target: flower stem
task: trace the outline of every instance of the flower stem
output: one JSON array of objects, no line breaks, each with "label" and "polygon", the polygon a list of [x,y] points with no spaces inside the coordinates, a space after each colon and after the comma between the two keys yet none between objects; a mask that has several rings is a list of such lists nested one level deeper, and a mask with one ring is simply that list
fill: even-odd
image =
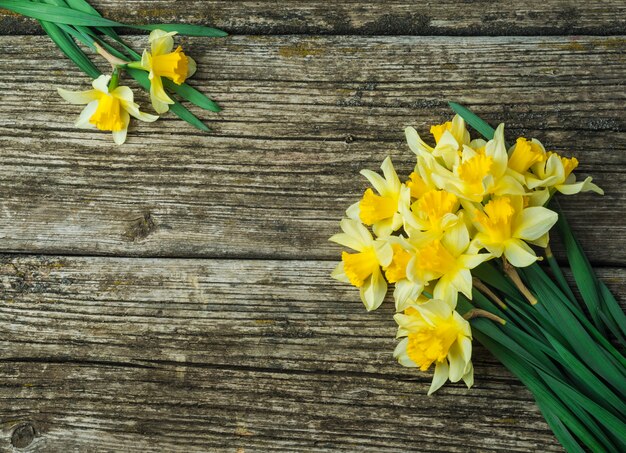
[{"label": "flower stem", "polygon": [[120,72],[118,68],[116,67],[113,71],[111,77],[108,87],[109,92],[110,92],[116,89],[119,85]]},{"label": "flower stem", "polygon": [[96,42],[94,42],[94,46],[96,47],[97,53],[101,55],[104,58],[115,68],[118,66],[128,64],[128,62],[112,55]]},{"label": "flower stem", "polygon": [[502,300],[485,284],[478,278],[474,277],[473,280],[473,284],[476,288],[500,307],[501,309],[506,310],[507,308],[506,304]]},{"label": "flower stem", "polygon": [[472,309],[463,315],[463,319],[469,320],[474,318],[481,317],[486,318],[499,323],[502,325],[506,325],[506,320],[505,320],[494,314],[485,310],[479,309]]},{"label": "flower stem", "polygon": [[537,299],[525,285],[522,280],[514,266],[509,263],[504,256],[502,257],[503,263],[503,270],[508,276],[517,288],[532,305],[536,305],[539,301]]}]

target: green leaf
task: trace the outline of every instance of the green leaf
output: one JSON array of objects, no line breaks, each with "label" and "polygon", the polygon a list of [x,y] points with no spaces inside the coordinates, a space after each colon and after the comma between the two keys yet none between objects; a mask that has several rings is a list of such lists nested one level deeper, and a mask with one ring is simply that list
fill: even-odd
[{"label": "green leaf", "polygon": [[[603,447],[594,436],[587,428],[575,415],[571,410],[567,408],[541,380],[537,373],[510,351],[488,337],[479,330],[476,330],[473,334],[479,342],[485,346],[498,360],[512,372],[529,388],[536,398],[539,405],[559,419],[562,423],[588,447],[593,451],[604,451]],[[580,451],[580,445],[574,445],[572,449],[566,444],[562,444],[570,451]]]},{"label": "green leaf", "polygon": [[[200,120],[187,109],[178,102],[176,100],[174,105],[170,105],[170,110],[179,117],[198,129],[205,132],[210,132],[210,129]],[[150,91],[150,82],[148,78],[148,74],[144,71],[135,69],[127,69],[127,71],[145,90]]]},{"label": "green leaf", "polygon": [[57,45],[81,70],[94,79],[100,76],[101,72],[69,36],[64,32],[55,24],[44,21],[39,21],[44,30]]},{"label": "green leaf", "polygon": [[204,26],[185,24],[150,24],[148,25],[124,25],[124,26],[135,29],[146,30],[152,30],[159,29],[168,32],[175,31],[182,35],[204,37],[225,37],[229,34],[219,29]]},{"label": "green leaf", "polygon": [[183,98],[199,107],[210,111],[217,112],[221,111],[219,105],[197,90],[189,85],[185,83],[181,85],[178,85],[168,79],[164,79],[164,86],[169,90],[174,92]]},{"label": "green leaf", "polygon": [[[571,400],[577,405],[584,409],[587,413],[599,421],[602,425],[608,429],[608,432],[613,432],[617,434],[626,432],[626,424],[609,412],[588,398],[585,397],[568,385],[539,370],[538,372],[548,385],[554,389],[556,394]],[[595,432],[610,451],[624,451],[626,448],[626,437],[622,437],[621,444],[623,448],[615,448],[609,440],[597,429]]]},{"label": "green leaf", "polygon": [[601,299],[597,285],[597,279],[593,269],[579,243],[574,236],[570,227],[563,213],[557,203],[558,217],[557,225],[559,229],[560,235],[564,243],[568,259],[576,284],[589,312],[595,326],[601,333],[605,334],[605,327],[599,316],[599,312],[601,308]]},{"label": "green leaf", "polygon": [[58,27],[66,33],[85,45],[95,52],[96,48],[93,42],[93,39],[90,39],[90,37],[85,35],[78,27],[74,28],[68,25],[64,24],[57,24]]},{"label": "green leaf", "polygon": [[465,107],[457,103],[453,102],[448,103],[452,110],[454,111],[464,119],[467,124],[468,124],[482,135],[485,139],[489,140],[493,139],[495,133],[495,129],[475,114]]},{"label": "green leaf", "polygon": [[585,451],[578,443],[574,437],[552,410],[548,408],[546,404],[541,400],[537,398],[537,404],[543,415],[546,421],[561,444],[565,448],[568,453],[585,453]]},{"label": "green leaf", "polygon": [[[608,313],[613,319],[617,325],[623,335],[626,336],[626,316],[615,298],[608,288],[605,283],[599,280],[598,284],[600,291],[600,293],[605,303]],[[622,343],[625,347],[624,343]]]},{"label": "green leaf", "polygon": [[176,31],[182,34],[192,36],[217,37],[223,37],[228,35],[224,31],[209,27],[185,24],[160,24],[138,25],[124,24],[104,18],[92,12],[88,12],[67,7],[46,4],[25,2],[22,0],[0,0],[0,7],[17,13],[40,20],[71,25],[118,27],[122,26],[135,29],[148,30],[160,29],[166,31]]}]

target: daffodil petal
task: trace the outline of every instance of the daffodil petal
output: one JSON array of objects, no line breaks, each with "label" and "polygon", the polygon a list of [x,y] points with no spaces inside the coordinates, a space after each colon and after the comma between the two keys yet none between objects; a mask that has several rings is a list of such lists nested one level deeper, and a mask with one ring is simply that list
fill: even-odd
[{"label": "daffodil petal", "polygon": [[352,249],[360,252],[363,248],[363,244],[356,238],[345,233],[339,233],[332,236],[328,241],[334,242],[338,244]]},{"label": "daffodil petal", "polygon": [[108,94],[108,86],[112,77],[109,75],[104,75],[104,74],[93,80],[92,84],[93,88],[103,93]]},{"label": "daffodil petal", "polygon": [[507,260],[515,267],[525,267],[530,265],[536,261],[537,257],[529,246],[521,240],[517,239],[511,239],[506,244],[504,248],[504,254]]},{"label": "daffodil petal", "polygon": [[196,72],[197,66],[196,68],[196,63],[194,59],[187,55],[188,63],[188,67],[187,78],[192,77]]},{"label": "daffodil petal", "polygon": [[346,283],[350,283],[350,279],[346,276],[344,268],[344,263],[340,262],[331,273],[331,277],[341,282]]},{"label": "daffodil petal", "polygon": [[149,41],[151,45],[151,52],[153,56],[161,55],[166,54],[172,52],[174,46],[174,42],[173,38],[178,32],[166,32],[162,30],[152,30],[149,37]]},{"label": "daffodil petal", "polygon": [[576,194],[580,192],[592,191],[601,195],[605,194],[604,193],[603,189],[602,189],[592,182],[592,177],[588,177],[583,181],[578,182],[571,184],[567,184],[557,185],[555,188],[560,192],[566,195]]},{"label": "daffodil petal", "polygon": [[444,361],[436,363],[435,371],[433,377],[428,393],[429,397],[431,395],[444,385],[448,379],[449,373],[449,367],[446,361]]},{"label": "daffodil petal", "polygon": [[361,298],[367,310],[370,311],[377,309],[382,303],[387,291],[387,284],[379,268],[366,280],[364,285],[360,289]]},{"label": "daffodil petal", "polygon": [[552,210],[542,207],[530,207],[523,210],[520,215],[513,234],[514,237],[526,240],[535,240],[547,233],[550,229],[558,220],[558,214]]},{"label": "daffodil petal", "polygon": [[474,383],[474,370],[472,362],[469,362],[467,367],[466,372],[462,378],[468,389],[472,387]]},{"label": "daffodil petal", "polygon": [[151,86],[150,91],[151,99],[153,107],[157,113],[162,114],[169,110],[169,104],[173,104],[174,102],[166,93],[164,90],[162,81],[160,77],[156,76],[151,80]]},{"label": "daffodil petal", "polygon": [[100,95],[97,90],[75,91],[71,91],[60,88],[57,88],[58,94],[66,101],[72,104],[81,105],[87,104],[93,101],[98,99]]},{"label": "daffodil petal", "polygon": [[114,141],[118,146],[124,143],[126,139],[128,126],[129,125],[130,117],[129,113],[124,110],[120,114],[122,120],[124,124],[124,128],[118,131],[113,131],[112,133]]},{"label": "daffodil petal", "polygon": [[462,377],[465,374],[466,362],[464,359],[463,354],[459,345],[456,341],[455,343],[451,345],[448,352],[449,366],[449,378],[451,382],[458,382]]},{"label": "daffodil petal", "polygon": [[82,111],[75,123],[75,127],[83,129],[93,129],[97,127],[88,121],[95,113],[97,109],[98,105],[98,101],[94,100],[89,103]]}]

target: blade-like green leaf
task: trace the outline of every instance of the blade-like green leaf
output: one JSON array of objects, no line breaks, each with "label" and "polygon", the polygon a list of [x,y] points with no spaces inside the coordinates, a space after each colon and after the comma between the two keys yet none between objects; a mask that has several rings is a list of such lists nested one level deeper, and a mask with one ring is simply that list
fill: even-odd
[{"label": "blade-like green leaf", "polygon": [[454,111],[464,119],[467,124],[468,124],[482,135],[485,139],[489,140],[493,139],[495,133],[495,129],[475,114],[465,107],[457,103],[453,102],[448,103],[452,110]]},{"label": "blade-like green leaf", "polygon": [[626,316],[615,298],[608,288],[605,283],[600,280],[599,279],[598,284],[601,295],[605,303],[608,313],[613,319],[618,327],[621,331],[622,335],[626,336]]},{"label": "blade-like green leaf", "polygon": [[185,24],[159,24],[137,25],[128,25],[127,23],[126,27],[143,30],[152,30],[159,29],[168,32],[175,31],[182,35],[202,37],[225,37],[229,35],[225,32],[218,29],[204,26]]},{"label": "blade-like green leaf", "polygon": [[219,105],[197,90],[186,83],[179,85],[176,84],[170,80],[164,78],[164,85],[167,89],[172,91],[193,104],[204,109],[215,112],[221,112]]},{"label": "blade-like green leaf", "polygon": [[546,421],[561,444],[565,448],[568,453],[585,453],[585,451],[578,443],[574,437],[552,410],[548,408],[546,404],[537,397],[537,404]]},{"label": "blade-like green leaf", "polygon": [[96,14],[74,9],[67,7],[46,4],[25,2],[22,0],[0,0],[0,8],[4,8],[17,13],[40,20],[71,25],[78,25],[99,27],[118,27],[122,26],[136,29],[147,30],[151,30],[160,29],[166,31],[175,31],[189,36],[222,37],[227,36],[226,32],[214,28],[196,25],[182,24],[156,24],[140,25],[124,24],[104,18]]},{"label": "blade-like green leaf", "polygon": [[66,33],[74,38],[78,41],[85,45],[95,52],[96,48],[93,43],[93,39],[86,35],[78,29],[65,24],[57,24],[58,27]]},{"label": "blade-like green leaf", "polygon": [[51,39],[55,42],[62,52],[66,54],[81,70],[94,79],[100,76],[101,72],[68,35],[64,32],[55,24],[44,21],[40,21],[41,26]]},{"label": "blade-like green leaf", "polygon": [[599,312],[601,309],[601,299],[594,271],[584,252],[575,237],[562,211],[558,209],[559,214],[557,224],[562,239],[564,243],[569,263],[577,286],[590,314],[594,324],[602,334],[606,334],[605,327],[599,316]]},{"label": "blade-like green leaf", "polygon": [[[179,117],[198,129],[205,132],[209,132],[210,130],[207,126],[187,109],[176,101],[174,105],[170,105],[170,110]],[[145,90],[150,91],[150,82],[148,78],[148,74],[144,71],[135,69],[127,69],[127,71]]]},{"label": "blade-like green leaf", "polygon": [[[554,394],[541,380],[537,373],[530,367],[518,359],[516,355],[509,350],[503,347],[477,329],[473,334],[479,342],[485,346],[498,360],[518,377],[533,393],[539,404],[551,412],[585,445],[593,451],[604,451],[603,447],[591,432],[585,426]],[[570,451],[579,451],[577,448]]]}]

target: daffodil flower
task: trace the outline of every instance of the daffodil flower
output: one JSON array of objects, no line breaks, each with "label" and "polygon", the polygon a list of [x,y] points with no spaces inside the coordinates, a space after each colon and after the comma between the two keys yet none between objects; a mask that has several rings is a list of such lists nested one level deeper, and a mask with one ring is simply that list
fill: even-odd
[{"label": "daffodil flower", "polygon": [[370,187],[366,190],[361,200],[349,208],[347,212],[348,217],[355,219],[359,219],[366,225],[371,226],[375,234],[379,237],[387,237],[394,231],[400,228],[403,224],[402,217],[398,211],[398,205],[401,189],[403,185],[400,181],[393,166],[391,159],[388,156],[383,162],[381,166],[384,177],[370,170],[362,170],[361,174],[366,177],[379,194],[376,194]]},{"label": "daffodil flower", "polygon": [[458,292],[463,293],[468,299],[472,299],[472,281],[471,270],[493,256],[489,253],[476,253],[479,249],[471,247],[470,236],[465,222],[461,221],[443,235],[442,239],[433,241],[426,245],[416,249],[415,256],[409,263],[407,267],[407,273],[410,279],[417,281],[425,285],[434,280],[438,280],[434,285],[433,294],[435,298],[443,300],[452,307],[456,307]]},{"label": "daffodil flower", "polygon": [[72,104],[87,104],[75,124],[76,127],[86,129],[94,128],[112,132],[115,143],[119,145],[125,143],[130,116],[146,122],[155,122],[159,117],[139,111],[139,107],[134,101],[133,93],[130,88],[123,86],[116,86],[116,79],[110,87],[111,75],[102,75],[92,82],[93,90],[75,92],[59,88],[57,90],[61,97]]},{"label": "daffodil flower", "polygon": [[435,369],[433,379],[428,392],[429,396],[443,386],[448,379],[452,382],[457,382],[462,379],[469,389],[473,384],[473,366],[471,361],[472,349],[472,337],[470,325],[464,318],[444,301],[433,299],[426,303],[410,307],[403,313],[396,314],[394,318],[399,326],[396,338],[402,338],[394,352],[394,356],[401,365],[408,367],[416,367],[425,372],[435,363]]},{"label": "daffodil flower", "polygon": [[440,125],[432,126],[430,131],[435,139],[436,144],[434,148],[425,143],[413,127],[406,127],[405,133],[409,147],[417,154],[423,153],[427,153],[442,160],[449,169],[455,164],[458,158],[458,152],[465,145],[470,145],[470,135],[465,125],[465,121],[459,115],[455,115],[452,121]]},{"label": "daffodil flower", "polygon": [[440,166],[433,168],[434,173],[432,177],[434,182],[443,189],[456,195],[460,198],[480,203],[488,195],[522,195],[526,193],[522,184],[512,175],[508,165],[508,158],[504,138],[504,125],[500,124],[495,133],[493,138],[484,145],[484,151],[467,146],[463,146],[461,157],[450,171]]},{"label": "daffodil flower", "polygon": [[429,242],[440,238],[446,230],[452,227],[458,220],[456,213],[459,207],[459,200],[455,195],[443,190],[430,190],[422,194],[414,203],[410,203],[410,195],[412,191],[409,187],[404,187],[401,192],[399,210],[404,220],[404,226],[414,243],[420,242]]},{"label": "daffodil flower", "polygon": [[[174,102],[164,90],[163,85],[162,77],[168,78],[178,85],[184,83],[186,79],[192,76],[196,70],[196,64],[194,60],[183,52],[180,46],[173,50],[174,46],[173,36],[178,32],[167,32],[157,29],[150,33],[149,40],[151,47],[151,51],[144,50],[139,68],[149,72],[149,77],[151,84],[150,93],[153,106],[156,112],[161,114],[167,112],[170,104],[174,104]],[[129,66],[133,67],[132,62]]]},{"label": "daffodil flower", "polygon": [[479,247],[484,247],[495,257],[505,256],[512,265],[518,267],[525,267],[535,262],[538,258],[526,242],[541,241],[558,219],[558,214],[544,207],[537,206],[524,208],[523,197],[500,197],[493,199],[486,204],[483,209],[475,212],[474,224],[478,232],[475,236],[474,240]]},{"label": "daffodil flower", "polygon": [[603,195],[604,191],[592,182],[592,178],[588,177],[582,181],[577,181],[575,176],[572,171],[578,167],[579,161],[575,158],[569,158],[563,157],[555,153],[547,153],[547,160],[544,162],[538,162],[532,166],[532,174],[527,175],[526,180],[527,186],[531,189],[543,188],[553,189],[566,195],[572,195],[580,192],[591,191]]},{"label": "daffodil flower", "polygon": [[389,265],[384,268],[385,275],[388,282],[394,285],[394,299],[396,307],[396,311],[402,311],[410,304],[416,303],[416,301],[420,296],[424,288],[424,284],[409,279],[407,273],[407,267],[414,255],[411,246],[407,245],[403,237],[390,237],[390,242],[393,252],[393,256]]},{"label": "daffodil flower", "polygon": [[393,249],[387,240],[374,240],[368,229],[357,220],[349,219],[343,219],[340,224],[343,232],[330,237],[331,241],[355,250],[357,253],[342,252],[342,261],[331,274],[333,278],[351,284],[360,289],[361,298],[367,310],[373,310],[379,307],[383,300],[387,291],[387,284],[380,268],[390,266],[393,256]]}]

